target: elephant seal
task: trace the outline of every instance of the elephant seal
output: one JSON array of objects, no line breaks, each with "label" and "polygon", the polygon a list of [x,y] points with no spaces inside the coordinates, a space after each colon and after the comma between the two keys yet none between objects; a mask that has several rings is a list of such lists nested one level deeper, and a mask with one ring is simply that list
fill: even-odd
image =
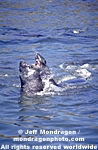
[{"label": "elephant seal", "polygon": [[45,86],[47,82],[50,84],[52,84],[56,86],[59,86],[54,80],[51,76],[51,73],[49,67],[47,66],[45,58],[42,56],[37,52],[36,51],[35,60],[35,64],[31,66],[34,68],[40,71],[39,72],[39,73],[42,80],[43,86]]},{"label": "elephant seal", "polygon": [[35,64],[34,64],[30,66],[24,61],[22,60],[21,62],[20,60],[19,69],[20,74],[19,75],[21,83],[21,90],[26,93],[36,93],[44,90],[46,88],[51,86],[49,85],[60,86],[53,80],[55,79],[52,79],[50,70],[46,64],[46,62],[45,58],[38,53],[36,53],[35,58]]},{"label": "elephant seal", "polygon": [[32,68],[24,61],[20,61],[19,68],[20,74],[19,75],[21,83],[21,90],[26,93],[29,93],[27,92],[32,93],[38,92],[43,90],[43,86],[41,78],[39,73],[38,70]]}]

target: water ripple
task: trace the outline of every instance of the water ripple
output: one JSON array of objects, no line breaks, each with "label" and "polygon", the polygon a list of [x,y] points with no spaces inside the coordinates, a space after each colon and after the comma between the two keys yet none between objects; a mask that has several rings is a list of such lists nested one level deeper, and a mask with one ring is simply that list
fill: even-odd
[{"label": "water ripple", "polygon": [[[16,143],[11,139],[18,136],[18,130],[23,130],[23,131],[35,129],[39,130],[42,129],[54,130],[79,131],[79,134],[76,134],[77,137],[84,137],[86,141],[82,142],[72,141],[64,142],[56,141],[52,143],[48,142],[44,142],[40,143],[36,142],[29,142],[29,146],[36,145],[59,145],[57,144],[66,145],[79,145],[77,144],[85,145],[89,144],[98,145],[98,75],[98,28],[97,30],[98,22],[98,10],[97,12],[98,5],[98,1],[86,1],[82,0],[72,1],[62,1],[42,0],[42,4],[37,1],[21,1],[17,0],[17,2],[7,1],[0,1],[0,8],[1,19],[0,28],[0,46],[1,44],[0,53],[0,143],[12,145]],[[35,61],[34,57],[36,51],[42,54],[46,59],[49,67],[56,82],[62,84],[64,88],[60,88],[52,87],[50,89],[39,92],[34,95],[30,95],[22,94],[20,90],[19,69],[19,64],[20,60],[26,60],[31,66]],[[55,135],[43,135],[37,134],[36,137],[47,137],[49,138]],[[24,143],[28,146],[28,141]],[[65,137],[73,137],[71,135]],[[20,140],[17,144],[21,144]],[[56,135],[58,138],[60,135]]]}]

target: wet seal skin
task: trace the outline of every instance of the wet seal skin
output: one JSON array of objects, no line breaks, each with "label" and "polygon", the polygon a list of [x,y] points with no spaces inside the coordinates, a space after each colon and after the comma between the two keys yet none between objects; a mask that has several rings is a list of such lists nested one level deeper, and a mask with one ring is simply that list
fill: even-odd
[{"label": "wet seal skin", "polygon": [[20,75],[19,75],[21,83],[21,90],[27,93],[29,92],[30,93],[34,93],[38,92],[43,91],[43,90],[47,83],[50,84],[52,84],[56,86],[60,86],[54,81],[55,80],[51,78],[51,75],[50,70],[46,64],[46,61],[44,57],[42,56],[37,52],[35,56],[35,64],[32,64],[30,67],[25,61],[21,60],[23,61],[20,61],[19,67]]},{"label": "wet seal skin", "polygon": [[55,81],[51,76],[51,73],[49,67],[47,66],[45,58],[42,56],[37,52],[36,51],[35,61],[35,65],[33,65],[31,66],[37,69],[39,69],[40,76],[42,80],[42,81],[44,88],[47,82],[49,85],[51,85],[49,84],[59,87],[61,87],[61,85],[58,85]]},{"label": "wet seal skin", "polygon": [[19,67],[20,75],[19,75],[21,83],[21,90],[24,92],[28,93],[29,92],[33,93],[38,92],[43,90],[43,86],[41,78],[39,72],[35,69],[31,68],[25,61],[20,61]]}]

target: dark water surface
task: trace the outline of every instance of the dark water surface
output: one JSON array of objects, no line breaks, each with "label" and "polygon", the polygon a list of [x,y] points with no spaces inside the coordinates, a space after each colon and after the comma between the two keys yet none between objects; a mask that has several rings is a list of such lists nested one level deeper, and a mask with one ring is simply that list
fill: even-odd
[{"label": "dark water surface", "polygon": [[[19,1],[11,0],[0,0],[0,51],[0,149],[17,149],[15,150],[24,149],[60,149],[64,150],[64,146],[70,146],[65,149],[98,149],[98,0],[65,0],[67,1],[61,0],[23,0]],[[66,84],[65,89],[52,88],[43,91],[31,97],[21,94],[20,89],[19,71],[18,69],[20,60],[24,60],[33,65],[36,50],[37,51],[44,56],[56,82]],[[30,134],[25,134],[29,130]],[[19,138],[16,142],[14,138]]]}]

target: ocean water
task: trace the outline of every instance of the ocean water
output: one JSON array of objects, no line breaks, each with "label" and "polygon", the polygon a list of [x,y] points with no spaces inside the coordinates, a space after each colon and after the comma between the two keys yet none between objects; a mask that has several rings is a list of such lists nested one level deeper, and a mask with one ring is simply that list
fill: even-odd
[{"label": "ocean water", "polygon": [[[62,149],[60,150],[69,149],[98,149],[98,0],[65,0],[40,0],[27,0],[16,1],[14,0],[1,0],[0,3],[0,43],[0,149],[13,149],[17,150],[26,149],[34,150],[39,149]],[[20,60],[24,60],[30,65],[34,63],[35,59],[35,52],[38,52],[46,58],[47,64],[51,71],[54,80],[58,83],[64,85],[64,88],[50,87],[31,96],[25,95],[22,94],[20,89],[19,68],[19,64]]]}]

